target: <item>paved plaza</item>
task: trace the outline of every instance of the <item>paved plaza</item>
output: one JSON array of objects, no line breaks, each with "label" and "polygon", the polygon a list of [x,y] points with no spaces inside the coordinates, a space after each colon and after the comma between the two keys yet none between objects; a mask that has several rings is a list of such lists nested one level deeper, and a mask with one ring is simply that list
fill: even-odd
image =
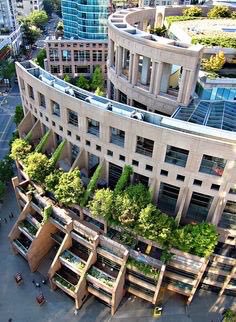
[{"label": "paved plaza", "polygon": [[[12,187],[8,187],[8,192],[2,205],[0,211],[1,224],[0,231],[0,316],[0,322],[8,322],[8,318],[12,318],[12,322],[101,322],[144,322],[156,321],[152,316],[152,308],[151,304],[131,296],[124,299],[115,315],[111,317],[109,308],[91,296],[75,317],[74,312],[74,302],[68,296],[58,289],[54,292],[46,285],[41,285],[40,289],[36,288],[31,281],[41,282],[43,277],[39,272],[31,273],[27,263],[20,255],[14,255],[12,251],[7,237],[16,219],[18,209]],[[163,304],[164,311],[162,317],[157,321],[164,322],[220,322],[223,316],[219,313],[225,308],[231,307],[236,310],[236,303],[233,305],[235,298],[231,297],[223,297],[217,300],[217,295],[213,293],[200,290],[191,305],[187,308],[184,304],[183,297],[173,293],[165,293]],[[48,301],[41,307],[36,303],[35,298],[42,291]],[[18,287],[14,280],[14,276],[16,272],[21,272],[25,282]],[[9,219],[10,212],[14,213],[15,219]],[[6,224],[4,218],[8,219]]]}]

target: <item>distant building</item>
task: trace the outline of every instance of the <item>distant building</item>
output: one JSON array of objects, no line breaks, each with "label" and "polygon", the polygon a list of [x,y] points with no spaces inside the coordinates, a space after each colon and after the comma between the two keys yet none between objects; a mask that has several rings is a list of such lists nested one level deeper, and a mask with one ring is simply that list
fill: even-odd
[{"label": "distant building", "polygon": [[28,0],[16,0],[17,6],[17,12],[18,16],[25,16],[29,15],[32,11],[37,10],[43,10],[43,0],[32,0],[34,1]]},{"label": "distant building", "polygon": [[20,28],[16,19],[16,4],[15,0],[0,0],[0,52],[0,57],[4,57],[1,54],[8,52],[7,47],[11,48],[14,55],[18,52],[21,43],[21,39]]}]

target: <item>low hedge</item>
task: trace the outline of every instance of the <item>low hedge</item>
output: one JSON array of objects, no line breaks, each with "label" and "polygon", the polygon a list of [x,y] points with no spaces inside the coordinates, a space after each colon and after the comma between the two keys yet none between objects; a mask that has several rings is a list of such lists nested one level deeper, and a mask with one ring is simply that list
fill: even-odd
[{"label": "low hedge", "polygon": [[197,36],[193,36],[192,39],[192,44],[200,44],[208,46],[217,46],[229,48],[236,48],[236,39],[235,37],[225,36],[207,36],[199,35]]},{"label": "low hedge", "polygon": [[169,16],[165,18],[166,22],[167,20],[168,28],[170,27],[172,23],[182,21],[194,20],[199,19],[197,20],[204,19],[203,17],[199,17],[187,16]]}]

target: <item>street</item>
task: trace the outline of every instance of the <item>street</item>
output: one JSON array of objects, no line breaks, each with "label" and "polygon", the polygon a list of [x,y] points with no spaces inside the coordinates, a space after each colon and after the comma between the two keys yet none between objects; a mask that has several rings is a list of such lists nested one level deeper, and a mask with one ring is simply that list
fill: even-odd
[{"label": "street", "polygon": [[21,104],[21,102],[18,85],[14,83],[14,85],[10,92],[5,96],[1,96],[0,99],[0,160],[8,153],[9,149],[9,140],[11,139],[12,135],[16,128],[15,124],[13,121],[14,114],[15,110],[15,106]]}]

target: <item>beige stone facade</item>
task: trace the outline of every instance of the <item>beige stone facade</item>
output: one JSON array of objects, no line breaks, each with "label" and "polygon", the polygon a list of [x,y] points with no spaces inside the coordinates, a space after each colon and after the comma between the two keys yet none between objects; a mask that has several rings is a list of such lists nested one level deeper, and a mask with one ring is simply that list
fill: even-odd
[{"label": "beige stone facade", "polygon": [[59,77],[63,77],[63,75],[67,74],[74,78],[82,75],[90,78],[96,66],[99,65],[100,66],[105,77],[107,72],[106,68],[107,54],[108,56],[107,41],[103,40],[85,41],[87,40],[71,40],[63,39],[60,37],[57,39],[47,39],[45,43],[46,43],[46,48],[45,46],[47,56],[46,67],[49,72]]}]

